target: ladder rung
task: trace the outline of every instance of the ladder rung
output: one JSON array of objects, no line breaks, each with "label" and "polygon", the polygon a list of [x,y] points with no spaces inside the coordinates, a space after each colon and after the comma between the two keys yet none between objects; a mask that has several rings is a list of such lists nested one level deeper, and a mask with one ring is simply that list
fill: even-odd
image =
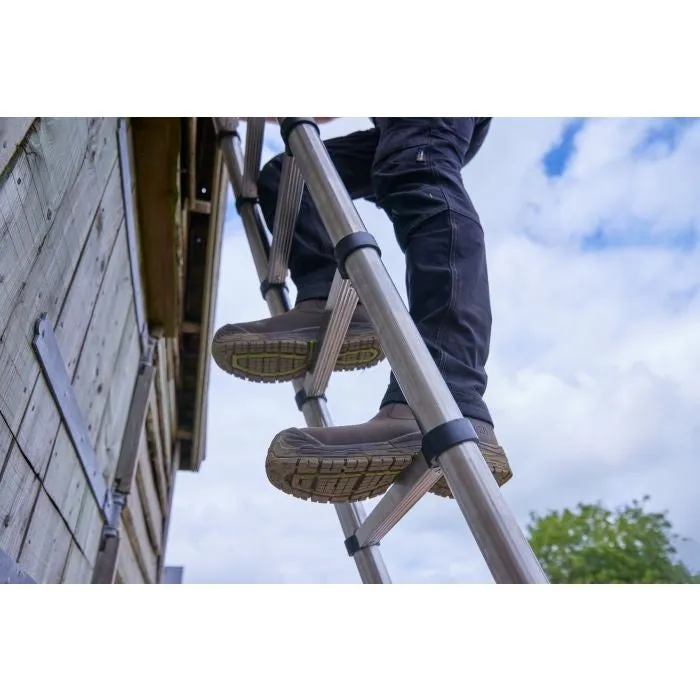
[{"label": "ladder rung", "polygon": [[273,283],[285,282],[294,230],[300,209],[304,183],[300,172],[293,157],[285,154],[283,161],[281,179],[273,228],[273,238],[270,254],[267,281]]},{"label": "ladder rung", "polygon": [[257,186],[261,163],[262,150],[265,122],[265,118],[251,118],[247,120],[246,137],[246,144],[244,156],[244,167],[242,189],[242,195],[245,197],[255,197],[257,194]]},{"label": "ladder rung", "polygon": [[378,543],[408,512],[421,498],[442,477],[442,470],[438,467],[429,467],[423,457],[419,455],[401,474],[360,526],[354,535],[346,541],[349,553],[353,554],[355,550]]},{"label": "ladder rung", "polygon": [[341,278],[340,274],[336,272],[326,307],[327,313],[330,312],[326,326],[322,330],[321,336],[317,346],[315,358],[312,362],[312,368],[307,374],[304,381],[304,389],[308,397],[320,396],[324,393],[335,367],[339,353],[345,338],[358,302],[358,297],[350,282]]}]

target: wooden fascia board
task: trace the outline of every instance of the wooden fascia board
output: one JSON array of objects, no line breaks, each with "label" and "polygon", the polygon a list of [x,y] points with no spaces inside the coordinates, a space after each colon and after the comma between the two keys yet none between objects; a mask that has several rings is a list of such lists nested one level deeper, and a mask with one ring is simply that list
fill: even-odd
[{"label": "wooden fascia board", "polygon": [[180,134],[181,118],[132,118],[130,120],[136,185],[138,218],[144,275],[144,286],[149,326],[162,328],[164,336],[171,338],[177,337],[181,320],[182,281],[181,277],[182,261],[184,254],[180,223]]}]

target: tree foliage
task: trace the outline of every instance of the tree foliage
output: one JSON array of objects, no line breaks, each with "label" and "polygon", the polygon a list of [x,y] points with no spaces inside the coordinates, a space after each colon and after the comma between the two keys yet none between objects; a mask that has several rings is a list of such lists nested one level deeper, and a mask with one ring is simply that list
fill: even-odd
[{"label": "tree foliage", "polygon": [[692,573],[677,559],[674,543],[679,539],[672,531],[672,526],[665,512],[649,512],[644,508],[650,497],[645,496],[641,502],[637,500],[612,512],[600,504],[579,504],[574,510],[552,511],[542,517],[532,513],[527,536],[551,583],[581,584],[586,583],[611,584],[634,583],[700,583],[700,576]]}]

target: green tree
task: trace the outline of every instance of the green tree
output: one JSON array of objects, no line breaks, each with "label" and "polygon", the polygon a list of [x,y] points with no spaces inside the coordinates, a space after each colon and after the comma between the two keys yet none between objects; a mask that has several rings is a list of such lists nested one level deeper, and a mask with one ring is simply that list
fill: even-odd
[{"label": "green tree", "polygon": [[614,511],[608,510],[600,504],[579,504],[574,510],[552,511],[542,517],[532,513],[527,529],[531,545],[552,583],[580,584],[585,583],[613,584],[632,583],[700,583],[700,576],[692,573],[677,559],[674,542],[680,538],[674,534],[666,512],[649,512],[644,508],[650,497],[646,496],[640,501],[635,501]]}]

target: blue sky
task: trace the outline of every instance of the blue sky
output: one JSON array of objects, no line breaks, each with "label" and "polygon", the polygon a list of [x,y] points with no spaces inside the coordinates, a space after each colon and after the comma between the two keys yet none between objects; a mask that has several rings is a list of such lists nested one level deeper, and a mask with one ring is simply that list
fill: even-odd
[{"label": "blue sky", "polygon": [[[482,152],[464,171],[465,184],[480,213],[486,234],[494,318],[487,398],[500,439],[508,451],[516,476],[502,491],[523,526],[531,513],[600,500],[613,507],[650,493],[652,508],[667,509],[677,531],[693,540],[680,549],[700,569],[700,518],[696,475],[700,441],[700,274],[699,231],[700,125],[697,120],[621,119],[497,119]],[[291,386],[256,386],[233,379],[212,367],[207,457],[200,473],[178,476],[168,560],[185,566],[185,582],[357,582],[353,562],[346,556],[334,509],[289,498],[269,486],[264,475],[264,454],[275,432],[304,422],[295,406]],[[426,496],[385,540],[381,550],[395,582],[489,582],[490,576],[454,503]],[[240,221],[229,204],[216,318],[217,325],[267,316]],[[331,413],[336,424],[364,421],[374,413],[385,387],[389,369],[385,363],[364,373],[333,376],[328,392]],[[382,245],[384,263],[403,293],[403,262],[386,216],[374,206],[360,202],[357,209]],[[368,120],[352,118],[323,127],[324,137],[370,126]],[[276,127],[269,127],[263,157],[271,157],[282,147]]]},{"label": "blue sky", "polygon": [[574,152],[576,135],[581,131],[585,124],[585,119],[575,119],[570,121],[563,129],[561,137],[557,143],[545,153],[542,159],[543,166],[548,177],[552,178],[560,176],[564,173],[569,162]]}]

